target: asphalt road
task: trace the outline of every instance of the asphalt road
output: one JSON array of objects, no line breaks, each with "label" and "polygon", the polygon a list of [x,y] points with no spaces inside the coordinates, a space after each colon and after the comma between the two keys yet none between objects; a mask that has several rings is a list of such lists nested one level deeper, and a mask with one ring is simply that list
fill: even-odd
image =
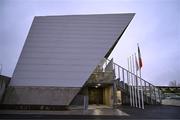
[{"label": "asphalt road", "polygon": [[[117,119],[167,119],[171,120],[174,119],[178,119],[180,120],[180,107],[176,106],[166,106],[162,105],[160,106],[156,106],[148,105],[150,106],[145,106],[145,109],[143,110],[138,108],[134,108],[127,106],[119,107],[118,109],[123,112],[127,114],[128,114],[128,116],[118,115],[97,115],[83,115],[80,113],[79,115],[65,114],[67,115],[57,114],[36,114],[30,113],[26,114],[16,113],[0,113],[0,119],[17,119],[17,120],[21,119],[25,120],[26,119],[37,119],[35,120],[44,119],[65,119],[69,120],[76,119],[87,119],[85,120],[96,119],[100,120],[104,119],[108,120]],[[102,111],[103,113],[103,110]]]}]

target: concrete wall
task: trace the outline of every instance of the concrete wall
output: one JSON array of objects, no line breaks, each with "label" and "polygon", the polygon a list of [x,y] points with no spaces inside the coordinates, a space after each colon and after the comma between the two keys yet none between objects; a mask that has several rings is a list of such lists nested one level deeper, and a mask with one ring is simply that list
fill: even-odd
[{"label": "concrete wall", "polygon": [[7,92],[5,96],[4,104],[24,104],[31,105],[29,104],[36,105],[69,105],[74,96],[74,94],[78,94],[77,93],[80,89],[81,88],[71,87],[43,87],[33,86],[35,87],[28,86],[22,87],[24,86],[10,86],[9,88],[8,86]]},{"label": "concrete wall", "polygon": [[2,102],[5,90],[6,86],[4,82],[0,85],[0,104]]},{"label": "concrete wall", "polygon": [[118,101],[116,101],[118,105],[122,104],[122,92],[119,90],[117,90],[116,93],[117,99],[116,100]]},{"label": "concrete wall", "polygon": [[10,81],[10,77],[5,77],[7,76],[0,75],[0,103],[3,101],[6,90],[6,88]]},{"label": "concrete wall", "polygon": [[113,104],[113,91],[112,86],[107,86],[109,87],[105,87],[103,90],[103,101],[105,105],[112,106]]}]

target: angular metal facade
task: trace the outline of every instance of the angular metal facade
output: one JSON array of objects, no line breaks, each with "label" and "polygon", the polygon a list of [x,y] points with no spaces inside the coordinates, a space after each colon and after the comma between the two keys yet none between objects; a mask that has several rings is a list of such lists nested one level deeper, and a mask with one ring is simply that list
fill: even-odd
[{"label": "angular metal facade", "polygon": [[31,27],[19,59],[14,72],[10,85],[13,86],[45,86],[68,87],[82,87],[99,62],[108,52],[117,41],[131,21],[135,14],[112,14],[90,15],[80,15],[58,16],[43,16],[35,17]]},{"label": "angular metal facade", "polygon": [[134,14],[103,14],[99,15],[80,15],[58,16],[43,16],[35,17],[26,40],[24,46],[17,64],[8,89],[3,104],[20,105],[69,105],[72,100],[76,96],[80,89],[88,79],[96,67],[99,62],[105,57],[107,58],[115,46],[125,30],[134,16]]}]

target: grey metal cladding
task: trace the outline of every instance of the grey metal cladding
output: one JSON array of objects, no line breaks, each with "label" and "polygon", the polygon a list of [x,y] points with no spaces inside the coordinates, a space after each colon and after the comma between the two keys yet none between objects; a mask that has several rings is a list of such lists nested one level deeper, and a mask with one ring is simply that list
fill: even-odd
[{"label": "grey metal cladding", "polygon": [[43,16],[35,17],[30,30],[19,59],[14,72],[10,85],[15,86],[48,86],[71,87],[81,87],[86,81],[97,65],[100,61],[106,54],[118,38],[128,25],[134,16],[133,12],[129,14],[110,14],[88,15],[50,16]]}]

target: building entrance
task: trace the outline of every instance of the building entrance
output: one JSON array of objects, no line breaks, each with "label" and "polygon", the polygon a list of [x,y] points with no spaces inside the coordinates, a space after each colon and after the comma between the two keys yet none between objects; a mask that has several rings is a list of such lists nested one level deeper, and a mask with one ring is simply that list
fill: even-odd
[{"label": "building entrance", "polygon": [[89,87],[88,89],[89,103],[90,104],[94,104],[98,105],[103,104],[103,88],[99,87],[97,88],[93,87]]}]

